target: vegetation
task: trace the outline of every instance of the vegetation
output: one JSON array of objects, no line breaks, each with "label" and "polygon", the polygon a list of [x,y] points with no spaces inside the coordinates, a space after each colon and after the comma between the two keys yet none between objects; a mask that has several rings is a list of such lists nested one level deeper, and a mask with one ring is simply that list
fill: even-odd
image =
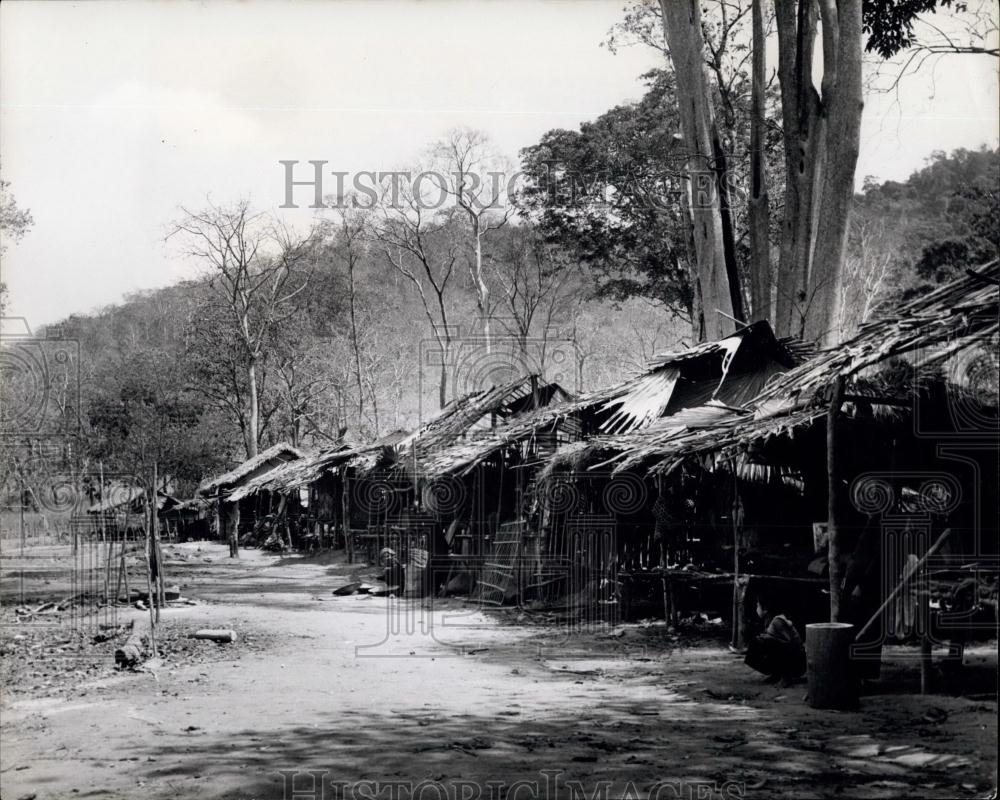
[{"label": "vegetation", "polygon": [[[570,130],[551,130],[521,153],[522,182],[511,206],[488,180],[490,174],[514,171],[483,132],[461,128],[428,145],[408,172],[434,176],[419,186],[387,187],[368,205],[337,197],[307,231],[295,231],[240,197],[226,204],[180,210],[168,237],[171,247],[202,269],[196,280],[136,296],[92,316],[73,316],[47,332],[79,343],[81,388],[78,406],[67,398],[59,413],[80,418],[85,445],[74,457],[145,475],[153,465],[184,494],[205,474],[281,440],[309,448],[343,440],[366,441],[407,426],[471,388],[531,370],[570,389],[599,387],[636,371],[653,352],[726,335],[744,320],[769,318],[778,333],[828,342],[846,336],[878,310],[997,255],[998,152],[933,153],[924,169],[902,182],[868,182],[854,194],[863,46],[885,59],[920,45],[920,12],[968,10],[960,3],[853,2],[830,5],[778,0],[772,15],[750,0],[716,0],[689,19],[676,3],[632,3],[608,39],[608,47],[640,42],[665,54],[664,67],[645,76],[646,93]],[[19,209],[3,183],[3,240],[16,242],[31,225],[30,212]],[[766,66],[764,44],[777,37],[777,65]],[[823,81],[813,85],[813,62],[826,49]],[[427,205],[421,191],[445,200]]]}]

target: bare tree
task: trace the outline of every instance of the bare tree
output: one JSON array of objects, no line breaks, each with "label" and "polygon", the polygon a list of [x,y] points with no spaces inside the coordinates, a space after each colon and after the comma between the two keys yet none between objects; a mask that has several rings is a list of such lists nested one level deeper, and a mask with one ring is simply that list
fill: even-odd
[{"label": "bare tree", "polygon": [[359,425],[365,414],[365,389],[362,378],[362,356],[358,326],[359,304],[358,269],[368,247],[369,213],[360,207],[353,195],[349,195],[344,198],[338,198],[336,202],[328,202],[328,206],[335,208],[335,218],[331,224],[334,237],[333,254],[346,266],[348,281],[348,304],[350,328],[349,336],[351,345]]},{"label": "bare tree", "polygon": [[[581,300],[585,293],[578,265],[570,261],[566,254],[543,242],[531,228],[526,226],[511,226],[488,248],[486,256],[490,281],[496,288],[498,306],[505,313],[497,319],[504,331],[516,341],[525,365],[536,359],[538,368],[544,372],[550,333],[565,323],[572,312],[573,300]],[[530,352],[529,344],[534,337],[538,345],[534,357]]]},{"label": "bare tree", "polygon": [[884,220],[858,217],[852,219],[851,245],[845,264],[837,319],[839,336],[841,341],[853,334],[861,324],[868,320],[877,306],[891,270],[896,247],[886,230]]},{"label": "bare tree", "polygon": [[[370,221],[368,231],[392,268],[405,278],[417,293],[441,357],[439,383],[439,403],[442,408],[447,404],[447,370],[455,332],[449,323],[449,294],[454,285],[455,267],[461,255],[461,246],[453,225],[435,218],[434,204],[414,191],[414,184],[406,183],[383,188]],[[424,182],[417,182],[418,193]]]},{"label": "bare tree", "polygon": [[479,315],[488,353],[490,349],[490,291],[483,267],[483,242],[488,233],[504,226],[513,212],[513,205],[506,202],[504,194],[511,171],[510,164],[493,145],[486,133],[465,127],[450,130],[443,139],[431,146],[431,153],[435,167],[434,176],[443,193],[453,199],[466,222],[471,253],[469,269],[476,295]]},{"label": "bare tree", "polygon": [[271,216],[254,211],[246,199],[228,206],[209,205],[205,210],[192,211],[182,208],[183,217],[173,225],[168,238],[178,237],[183,243],[184,253],[208,268],[210,286],[227,311],[232,333],[239,346],[246,388],[246,405],[239,403],[235,409],[243,428],[247,457],[257,455],[261,434],[260,394],[263,380],[259,370],[275,329],[294,312],[293,299],[306,288],[308,280],[308,257],[312,236],[299,237]]}]

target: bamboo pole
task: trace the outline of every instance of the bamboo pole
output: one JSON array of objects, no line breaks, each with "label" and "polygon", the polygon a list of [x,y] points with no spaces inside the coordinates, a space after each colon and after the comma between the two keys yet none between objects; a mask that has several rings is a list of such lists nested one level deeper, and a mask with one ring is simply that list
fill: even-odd
[{"label": "bamboo pole", "polygon": [[152,525],[150,520],[148,524],[145,539],[144,553],[146,562],[147,596],[149,603],[150,625],[150,645],[152,655],[157,655],[156,640],[155,636],[157,619],[154,610],[154,601],[151,561],[152,539]]},{"label": "bamboo pole", "polygon": [[739,566],[740,544],[740,535],[738,513],[740,503],[739,492],[739,484],[736,460],[731,461],[733,473],[733,489],[732,520],[734,551],[733,558],[734,570],[733,574],[732,639],[733,648],[739,650],[744,646],[742,611],[739,583],[740,573]]},{"label": "bamboo pole", "polygon": [[926,560],[936,552],[951,532],[951,528],[947,528],[928,550],[904,576],[886,598],[877,610],[856,635],[855,640],[860,639],[874,623],[905,586],[908,581],[917,573]]},{"label": "bamboo pole", "polygon": [[346,466],[340,467],[341,475],[341,505],[342,523],[345,539],[345,547],[347,555],[347,560],[349,564],[354,562],[353,544],[350,529],[350,507],[348,491],[349,486]]},{"label": "bamboo pole", "polygon": [[153,471],[153,487],[151,504],[153,544],[157,569],[156,592],[156,621],[159,622],[161,609],[165,604],[165,588],[163,559],[159,533],[159,526],[157,502],[158,468],[158,464],[154,460]]},{"label": "bamboo pole", "polygon": [[840,600],[842,580],[840,558],[840,541],[839,520],[841,487],[840,487],[836,429],[844,394],[844,378],[838,375],[833,384],[830,403],[827,416],[827,467],[828,489],[828,550],[830,593],[830,622],[840,622]]},{"label": "bamboo pole", "polygon": [[105,499],[103,466],[103,462],[99,460],[99,483],[100,501],[99,510],[101,534],[101,542],[105,544],[106,550],[106,566],[104,580],[104,598],[106,603],[110,601],[110,573],[112,568],[113,556],[113,546],[107,539],[107,533],[105,523]]}]

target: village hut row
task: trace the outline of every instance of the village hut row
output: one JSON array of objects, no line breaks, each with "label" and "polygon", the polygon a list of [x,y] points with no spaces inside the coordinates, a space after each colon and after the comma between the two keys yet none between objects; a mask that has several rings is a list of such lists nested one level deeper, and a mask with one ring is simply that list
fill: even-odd
[{"label": "village hut row", "polygon": [[[353,557],[376,560],[387,548],[422,571],[424,591],[469,591],[484,602],[561,603],[566,607],[600,607],[620,614],[652,604],[672,618],[692,608],[732,607],[735,644],[741,640],[750,588],[780,592],[808,620],[840,615],[860,619],[877,607],[909,558],[922,556],[945,529],[950,533],[936,574],[949,592],[976,574],[975,597],[995,596],[996,543],[998,266],[995,262],[904,304],[893,314],[865,323],[851,340],[817,353],[793,340],[778,340],[764,320],[745,326],[728,338],[656,357],[644,373],[619,385],[576,398],[532,375],[458,399],[412,433],[397,432],[365,446],[334,446],[309,456],[281,444],[202,486],[198,494],[218,501],[220,528],[245,534],[270,514],[291,544],[341,544]],[[845,608],[829,588],[845,584]]]}]

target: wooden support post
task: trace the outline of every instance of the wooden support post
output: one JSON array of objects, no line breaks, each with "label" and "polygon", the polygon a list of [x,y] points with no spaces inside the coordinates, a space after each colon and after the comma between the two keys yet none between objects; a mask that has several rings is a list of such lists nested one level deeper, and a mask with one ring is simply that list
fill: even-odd
[{"label": "wooden support post", "polygon": [[153,472],[153,486],[151,507],[152,517],[152,531],[154,552],[157,566],[156,597],[156,621],[159,622],[160,616],[160,610],[165,604],[165,580],[162,550],[160,539],[157,496],[158,474],[158,464],[154,461]]},{"label": "wooden support post", "polygon": [[733,486],[732,521],[734,551],[733,556],[734,571],[733,576],[732,634],[732,647],[737,650],[741,650],[745,646],[742,621],[742,600],[740,588],[740,521],[738,512],[740,507],[739,486],[736,461],[732,460],[731,465],[733,473]]},{"label": "wooden support post", "polygon": [[123,534],[121,541],[120,553],[115,592],[115,601],[121,596],[122,585],[124,582],[124,595],[127,604],[130,595],[126,556],[126,540]]},{"label": "wooden support post", "polygon": [[345,547],[347,554],[347,560],[349,564],[354,562],[353,544],[350,529],[349,479],[348,478],[346,467],[341,467],[341,504],[342,524],[345,540]]},{"label": "wooden support post", "polygon": [[673,611],[673,596],[670,578],[666,569],[662,576],[662,583],[665,625],[669,628],[672,623]]},{"label": "wooden support post", "polygon": [[929,694],[932,690],[932,645],[929,633],[924,632],[921,637],[920,664],[920,688],[921,694]]},{"label": "wooden support post", "polygon": [[827,417],[827,466],[828,488],[828,550],[830,593],[830,622],[840,622],[840,603],[842,587],[842,580],[840,558],[840,542],[839,519],[841,505],[840,500],[841,493],[837,445],[837,425],[844,394],[844,377],[839,377],[834,381]]},{"label": "wooden support post", "polygon": [[[155,634],[155,628],[157,620],[155,614],[153,599],[154,598],[152,572],[152,527],[151,522],[147,526],[145,539],[144,550],[146,565],[147,589],[147,596],[149,600],[150,628],[150,647],[152,655],[156,657],[157,653]],[[151,513],[155,514],[155,510]]]},{"label": "wooden support post", "polygon": [[[240,504],[238,500],[237,502],[230,503],[231,507],[225,514],[226,524],[230,558],[239,558],[239,547],[238,543],[240,514]],[[221,507],[225,500],[220,494],[219,502]]]}]

